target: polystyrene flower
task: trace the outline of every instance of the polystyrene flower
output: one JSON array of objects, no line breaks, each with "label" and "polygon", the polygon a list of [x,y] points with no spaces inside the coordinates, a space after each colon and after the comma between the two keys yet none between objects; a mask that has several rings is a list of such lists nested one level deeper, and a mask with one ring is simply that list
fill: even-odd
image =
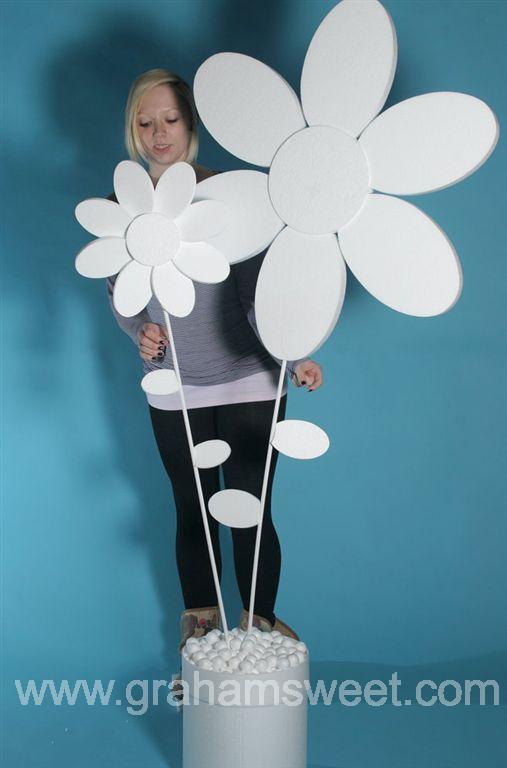
[{"label": "polystyrene flower", "polygon": [[271,68],[251,57],[234,53],[221,53],[210,57],[200,66],[193,85],[199,114],[213,137],[226,149],[248,163],[270,168],[266,193],[282,224],[261,269],[256,297],[259,331],[269,351],[287,359],[310,354],[329,334],[338,317],[345,290],[345,263],[368,291],[387,306],[410,315],[431,316],[448,310],[458,299],[463,285],[459,260],[449,239],[427,215],[410,203],[393,196],[426,193],[454,184],[475,171],[491,154],[498,138],[498,125],[492,110],[478,98],[459,93],[430,93],[408,99],[379,114],[389,93],[395,72],[397,54],[396,33],[389,14],[377,0],[342,0],[325,18],[314,35],[305,58],[301,81],[301,103],[289,84]]},{"label": "polystyrene flower", "polygon": [[223,254],[207,241],[226,226],[228,211],[223,203],[211,200],[192,203],[196,187],[195,170],[187,163],[175,163],[162,174],[155,189],[148,174],[141,165],[131,161],[122,161],[114,171],[114,188],[118,202],[97,198],[85,200],[76,207],[76,218],[85,229],[99,238],[83,248],[76,258],[76,270],[85,277],[103,278],[119,273],[114,285],[113,302],[118,312],[125,316],[132,316],[144,309],[154,294],[162,306],[171,314],[181,317],[188,315],[194,307],[195,293],[193,282],[216,283],[226,279],[230,270],[229,263]]}]

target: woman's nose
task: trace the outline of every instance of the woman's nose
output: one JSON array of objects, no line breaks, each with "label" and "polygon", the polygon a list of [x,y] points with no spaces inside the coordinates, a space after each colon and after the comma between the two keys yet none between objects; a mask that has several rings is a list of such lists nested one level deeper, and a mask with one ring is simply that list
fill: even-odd
[{"label": "woman's nose", "polygon": [[164,121],[155,119],[153,125],[153,129],[154,135],[161,134],[165,134],[166,130],[165,131],[166,126]]}]

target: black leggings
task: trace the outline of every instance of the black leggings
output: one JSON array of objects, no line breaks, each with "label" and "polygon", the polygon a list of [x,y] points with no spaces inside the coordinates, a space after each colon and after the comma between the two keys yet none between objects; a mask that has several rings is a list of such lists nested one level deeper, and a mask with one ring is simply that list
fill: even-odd
[{"label": "black leggings", "polygon": [[[195,608],[217,605],[217,600],[187,439],[181,410],[165,411],[149,406],[154,433],[164,466],[171,480],[177,513],[176,555],[185,608]],[[275,400],[196,408],[188,410],[194,444],[211,439],[224,439],[231,447],[231,455],[222,465],[225,487],[247,491],[260,498],[267,451]],[[271,517],[271,491],[278,453],[273,450],[263,521],[254,612],[273,622],[275,601],[279,583],[281,556],[279,540]],[[235,571],[243,605],[248,610],[249,604],[254,550],[257,526],[247,528],[232,528]],[[199,470],[206,507],[210,497],[220,489],[219,468]],[[221,559],[217,521],[207,512],[219,577],[221,573]],[[278,420],[284,419],[287,396],[281,398]]]}]

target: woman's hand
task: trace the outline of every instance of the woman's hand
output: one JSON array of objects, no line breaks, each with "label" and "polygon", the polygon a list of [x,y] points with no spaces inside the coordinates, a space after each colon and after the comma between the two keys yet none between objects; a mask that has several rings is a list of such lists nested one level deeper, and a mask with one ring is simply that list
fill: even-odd
[{"label": "woman's hand", "polygon": [[298,364],[295,369],[295,374],[297,386],[307,386],[309,391],[313,391],[322,385],[323,381],[322,369],[319,364],[311,360],[307,360]]},{"label": "woman's hand", "polygon": [[168,341],[165,329],[160,325],[153,323],[145,323],[138,332],[139,345],[140,355],[143,360],[161,361],[164,357]]}]

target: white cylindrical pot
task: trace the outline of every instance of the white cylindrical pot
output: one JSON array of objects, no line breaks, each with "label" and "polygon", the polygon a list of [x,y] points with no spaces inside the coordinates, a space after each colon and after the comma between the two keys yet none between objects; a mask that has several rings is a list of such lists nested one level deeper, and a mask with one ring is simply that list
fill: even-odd
[{"label": "white cylindrical pot", "polygon": [[210,671],[201,669],[186,659],[182,660],[182,681],[188,693],[183,709],[183,768],[269,768],[307,768],[307,689],[304,682],[309,680],[309,665],[308,658],[295,667],[263,674],[252,674]]}]

